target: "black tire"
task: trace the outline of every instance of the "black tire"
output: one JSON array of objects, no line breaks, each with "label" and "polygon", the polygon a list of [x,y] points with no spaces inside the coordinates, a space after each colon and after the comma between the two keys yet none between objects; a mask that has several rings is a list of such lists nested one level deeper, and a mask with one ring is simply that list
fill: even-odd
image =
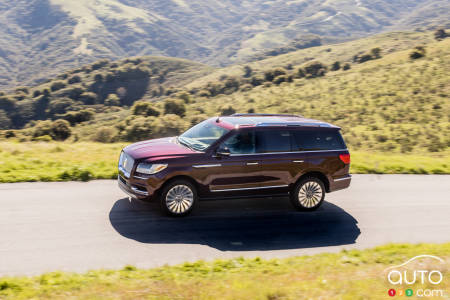
[{"label": "black tire", "polygon": [[176,217],[180,217],[188,215],[193,209],[197,202],[198,198],[196,189],[194,185],[189,181],[180,179],[181,180],[175,180],[164,186],[160,195],[160,203],[162,212],[170,216]]},{"label": "black tire", "polygon": [[290,196],[291,203],[297,210],[304,211],[313,211],[319,208],[322,204],[324,200],[326,190],[323,182],[319,179],[315,177],[308,177],[299,181],[294,187]]}]

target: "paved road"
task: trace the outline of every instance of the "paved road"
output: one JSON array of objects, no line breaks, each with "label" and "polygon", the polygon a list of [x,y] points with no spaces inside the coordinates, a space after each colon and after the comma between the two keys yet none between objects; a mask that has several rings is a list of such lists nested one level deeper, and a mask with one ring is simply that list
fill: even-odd
[{"label": "paved road", "polygon": [[55,270],[78,271],[101,268],[120,268],[127,264],[147,267],[206,259],[245,256],[278,257],[336,251],[353,248],[364,248],[391,242],[450,242],[450,176],[394,175],[355,175],[350,189],[326,195],[328,200],[318,211],[311,213],[301,213],[292,210],[286,198],[202,202],[193,215],[183,219],[166,218],[159,213],[156,205],[130,201],[117,187],[115,181],[94,181],[87,183],[68,182],[64,183],[34,183],[0,184],[0,275],[35,274]]}]

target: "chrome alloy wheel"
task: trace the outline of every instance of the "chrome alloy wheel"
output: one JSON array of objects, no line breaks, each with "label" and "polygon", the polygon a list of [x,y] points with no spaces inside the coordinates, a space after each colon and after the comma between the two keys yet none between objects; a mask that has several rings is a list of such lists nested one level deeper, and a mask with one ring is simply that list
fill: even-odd
[{"label": "chrome alloy wheel", "polygon": [[299,191],[298,195],[298,199],[301,205],[306,208],[310,208],[314,207],[319,204],[323,196],[323,190],[319,183],[318,183],[314,181],[308,181],[304,184],[303,184]]},{"label": "chrome alloy wheel", "polygon": [[169,190],[166,195],[166,205],[169,211],[175,214],[182,214],[189,210],[193,204],[194,200],[194,194],[192,190],[188,186],[184,185],[176,185]]}]

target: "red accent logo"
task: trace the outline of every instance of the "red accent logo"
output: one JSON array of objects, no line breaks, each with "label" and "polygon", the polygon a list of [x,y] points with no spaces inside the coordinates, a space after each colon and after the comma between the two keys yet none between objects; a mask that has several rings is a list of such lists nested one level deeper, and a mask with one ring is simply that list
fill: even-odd
[{"label": "red accent logo", "polygon": [[388,291],[388,295],[392,297],[396,295],[396,293],[395,289],[389,289]]}]

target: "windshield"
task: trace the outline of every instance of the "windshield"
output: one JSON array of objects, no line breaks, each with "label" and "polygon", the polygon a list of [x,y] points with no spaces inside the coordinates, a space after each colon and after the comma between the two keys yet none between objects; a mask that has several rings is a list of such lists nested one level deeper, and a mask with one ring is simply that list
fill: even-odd
[{"label": "windshield", "polygon": [[213,143],[229,131],[229,130],[219,126],[209,120],[205,120],[191,128],[184,133],[178,137],[178,141],[188,147],[192,149],[201,151],[206,149]]}]

